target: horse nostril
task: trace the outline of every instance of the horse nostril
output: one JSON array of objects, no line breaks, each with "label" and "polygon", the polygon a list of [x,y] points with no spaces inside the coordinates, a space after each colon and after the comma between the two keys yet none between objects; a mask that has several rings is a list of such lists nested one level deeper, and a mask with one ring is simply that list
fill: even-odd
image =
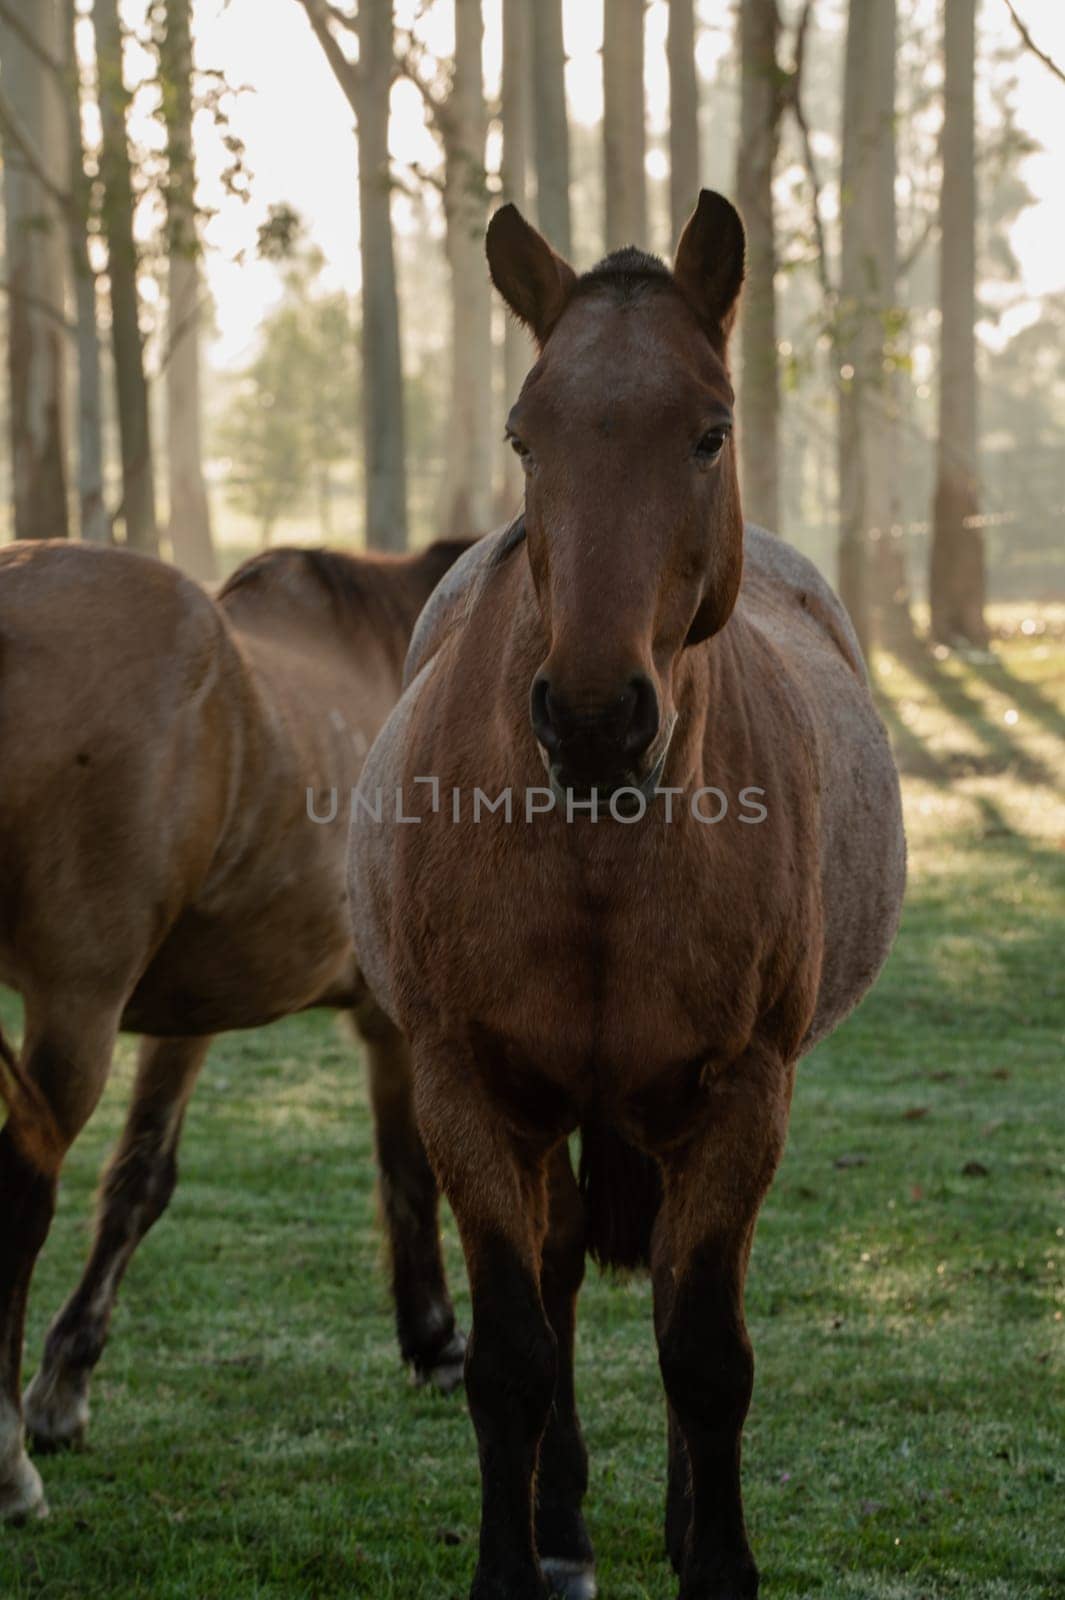
[{"label": "horse nostril", "polygon": [[530,696],[530,717],[534,733],[539,742],[549,754],[556,754],[560,742],[558,733],[552,721],[549,684],[546,677],[538,676],[533,683]]},{"label": "horse nostril", "polygon": [[626,696],[631,706],[628,723],[622,741],[622,746],[627,756],[637,757],[642,755],[653,742],[659,730],[660,720],[658,701],[653,684],[646,675],[638,674],[631,679]]}]

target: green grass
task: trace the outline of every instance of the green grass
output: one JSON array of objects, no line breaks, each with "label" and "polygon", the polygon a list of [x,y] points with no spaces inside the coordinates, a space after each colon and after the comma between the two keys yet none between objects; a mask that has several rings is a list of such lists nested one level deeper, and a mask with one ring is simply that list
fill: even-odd
[{"label": "green grass", "polygon": [[[1065,1593],[1065,1257],[1063,1043],[1065,640],[1015,630],[990,661],[880,662],[880,684],[904,768],[912,869],[905,924],[886,974],[858,1014],[801,1068],[789,1151],[759,1227],[748,1304],[759,1367],[746,1451],[747,1506],[767,1600],[1050,1600]],[[463,1405],[411,1389],[399,1370],[380,1260],[366,1101],[358,1065],[337,1022],[323,1014],[219,1042],[192,1106],[176,1202],[133,1264],[96,1383],[90,1450],[43,1463],[53,1516],[45,1525],[0,1532],[0,1597],[65,1600],[363,1596],[461,1600],[473,1567],[477,1519],[476,1453]],[[589,1508],[604,1600],[666,1600],[676,1589],[660,1549],[665,1424],[651,1336],[648,1285],[591,1280],[583,1296],[578,1378],[593,1469]],[[74,1281],[85,1249],[95,1172],[118,1127],[130,1078],[131,1044],[124,1043],[104,1103],[65,1168],[60,1211],[35,1279],[26,1357],[32,1371],[47,1320]],[[469,1314],[451,1220],[448,1259],[464,1320]]]}]

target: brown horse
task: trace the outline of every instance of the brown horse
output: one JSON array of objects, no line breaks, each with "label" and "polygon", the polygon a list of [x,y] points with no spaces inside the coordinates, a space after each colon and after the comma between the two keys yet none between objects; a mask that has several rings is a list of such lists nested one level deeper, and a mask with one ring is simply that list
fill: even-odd
[{"label": "brown horse", "polygon": [[60,1161],[99,1099],[119,1028],[145,1034],[126,1129],[104,1176],[94,1244],[83,1278],[49,1330],[42,1364],[25,1397],[25,1427],[40,1447],[75,1442],[86,1430],[90,1377],[103,1348],[119,1283],[134,1250],[172,1196],[182,1119],[214,1032],[251,1027],[314,1004],[350,1008],[365,1042],[401,1351],[416,1373],[445,1387],[461,1379],[462,1338],[456,1332],[439,1252],[437,1190],[414,1124],[407,1045],[367,996],[353,956],[344,869],[349,794],[370,743],[398,696],[403,662],[414,620],[435,583],[465,544],[440,544],[411,559],[361,558],[317,551],[277,550],[245,564],[214,599],[171,567],[127,552],[48,542],[0,551],[0,977],[25,997],[25,1038],[19,1062],[5,1045],[0,1081],[10,1114],[0,1138],[0,1517],[21,1518],[44,1509],[39,1475],[25,1454],[18,1384],[25,1305],[33,1263],[51,1223]]},{"label": "brown horse", "polygon": [[[894,939],[905,876],[898,782],[850,623],[826,584],[804,557],[741,520],[726,346],[744,271],[743,225],[728,202],[705,191],[680,241],[673,269],[628,248],[580,278],[510,206],[496,213],[487,236],[492,280],[535,337],[539,351],[507,426],[527,474],[524,518],[457,564],[423,614],[408,660],[409,687],[369,754],[352,827],[351,885],[357,947],[373,992],[411,1037],[417,1118],[429,1156],[459,1222],[475,1307],[465,1378],[480,1454],[483,1494],[475,1600],[540,1600],[548,1587],[572,1597],[595,1593],[592,1552],[582,1514],[587,1464],[572,1394],[574,1315],[586,1249],[604,1262],[650,1264],[670,1435],[666,1538],[684,1600],[728,1600],[758,1591],[741,1502],[740,1441],[754,1376],[742,1292],[756,1219],[784,1147],[796,1060],[849,1012],[874,979]],[[581,1129],[581,1185],[570,1167],[567,1137]]]}]

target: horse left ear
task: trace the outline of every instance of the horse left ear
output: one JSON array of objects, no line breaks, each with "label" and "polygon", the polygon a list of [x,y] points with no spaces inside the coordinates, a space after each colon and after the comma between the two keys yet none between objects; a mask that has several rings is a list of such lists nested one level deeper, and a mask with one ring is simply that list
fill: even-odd
[{"label": "horse left ear", "polygon": [[726,337],[731,328],[745,271],[745,233],[739,214],[729,201],[716,192],[703,189],[694,212],[685,226],[676,251],[673,270],[675,280],[703,323],[712,331],[720,328]]},{"label": "horse left ear", "polygon": [[513,204],[507,204],[494,213],[489,223],[486,238],[486,252],[493,283],[509,307],[534,335],[539,345],[543,345],[566,305],[576,281],[575,271],[524,218]]}]

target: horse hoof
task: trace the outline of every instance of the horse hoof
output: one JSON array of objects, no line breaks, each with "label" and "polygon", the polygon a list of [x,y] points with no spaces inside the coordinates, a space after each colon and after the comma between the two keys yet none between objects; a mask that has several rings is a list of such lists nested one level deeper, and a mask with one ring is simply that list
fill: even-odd
[{"label": "horse hoof", "polygon": [[59,1380],[47,1380],[41,1371],[35,1376],[24,1393],[23,1408],[26,1435],[36,1453],[47,1454],[84,1447],[88,1430],[89,1408],[87,1396]]},{"label": "horse hoof", "polygon": [[18,1525],[48,1516],[41,1476],[23,1451],[10,1477],[0,1485],[0,1521]]},{"label": "horse hoof", "polygon": [[437,1354],[432,1364],[428,1366],[415,1365],[414,1380],[418,1387],[431,1387],[446,1395],[453,1393],[463,1385],[464,1377],[466,1340],[461,1332],[456,1331],[444,1349]]},{"label": "horse hoof", "polygon": [[551,1595],[559,1597],[563,1600],[595,1600],[597,1589],[594,1564],[573,1559],[541,1557],[541,1567]]}]

